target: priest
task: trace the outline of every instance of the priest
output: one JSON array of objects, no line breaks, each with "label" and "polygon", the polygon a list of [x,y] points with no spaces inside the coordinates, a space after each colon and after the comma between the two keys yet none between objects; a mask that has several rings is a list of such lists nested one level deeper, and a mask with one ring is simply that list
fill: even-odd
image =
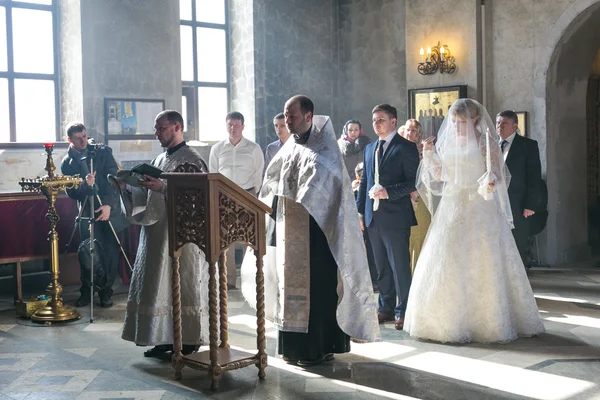
[{"label": "priest", "polygon": [[[372,288],[367,260],[350,180],[339,149],[330,118],[325,116],[313,116],[314,106],[308,96],[296,95],[285,103],[285,123],[292,136],[275,156],[266,170],[260,197],[267,204],[276,206],[271,223],[276,223],[276,247],[268,246],[265,267],[265,296],[267,318],[273,321],[279,330],[278,351],[287,362],[308,366],[331,360],[334,353],[350,352],[350,337],[362,341],[381,341],[377,317],[377,310]],[[254,261],[248,256],[242,267],[242,290],[249,303],[255,305],[254,272]]]},{"label": "priest", "polygon": [[[139,186],[122,185],[120,190],[124,211],[132,223],[142,225],[137,254],[130,286],[122,338],[142,346],[155,346],[144,353],[146,357],[168,358],[173,349],[173,331],[171,269],[168,244],[168,224],[165,197],[167,192],[166,181],[146,175]],[[194,245],[189,244],[184,246],[180,259],[183,354],[190,354],[204,341],[208,340],[208,304],[207,291],[199,290],[208,280],[208,264],[202,251]],[[152,165],[166,172],[174,171],[177,166],[186,162],[197,166],[201,172],[208,172],[208,168],[198,153],[187,145],[183,138],[183,118],[177,111],[166,110],[156,115],[154,130],[157,138],[166,150],[152,161]]]}]

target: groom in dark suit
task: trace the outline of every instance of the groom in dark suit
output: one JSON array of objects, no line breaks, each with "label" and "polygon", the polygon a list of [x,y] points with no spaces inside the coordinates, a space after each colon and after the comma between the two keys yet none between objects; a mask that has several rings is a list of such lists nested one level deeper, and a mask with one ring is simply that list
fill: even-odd
[{"label": "groom in dark suit", "polygon": [[[410,228],[417,224],[409,193],[415,191],[415,181],[419,160],[417,145],[396,134],[397,109],[389,104],[380,104],[373,109],[373,128],[379,139],[366,146],[364,152],[364,168],[357,198],[357,204],[360,216],[361,228],[368,230],[378,275],[377,285],[380,293],[378,318],[380,323],[395,319],[395,328],[402,331],[411,280],[409,244]],[[379,174],[377,182],[375,170],[377,160]],[[378,200],[378,209],[374,211],[374,205]]]},{"label": "groom in dark suit", "polygon": [[529,263],[529,218],[534,214],[540,202],[541,184],[542,184],[540,155],[537,142],[517,134],[518,118],[516,112],[508,110],[500,112],[496,119],[496,129],[500,139],[500,144],[506,164],[511,175],[511,179],[508,192],[515,227],[512,232],[524,265],[527,267]]}]

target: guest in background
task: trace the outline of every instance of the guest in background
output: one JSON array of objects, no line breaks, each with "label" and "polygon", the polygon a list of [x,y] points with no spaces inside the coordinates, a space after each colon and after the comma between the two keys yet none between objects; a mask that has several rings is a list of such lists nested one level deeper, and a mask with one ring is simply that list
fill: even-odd
[{"label": "guest in background", "polygon": [[[230,112],[226,117],[226,124],[229,137],[215,144],[211,149],[209,159],[209,170],[213,173],[220,173],[251,194],[256,195],[261,185],[264,166],[264,159],[262,151],[259,145],[243,137],[244,123],[244,116],[239,112]],[[234,243],[228,249],[226,253],[226,261],[228,288],[232,289],[236,287],[237,273],[237,265],[235,259],[236,249],[240,249],[245,254],[246,244]]]},{"label": "guest in background", "polygon": [[513,216],[514,226],[512,232],[524,265],[528,268],[529,262],[529,242],[530,222],[529,218],[534,215],[540,205],[542,190],[541,164],[538,146],[536,141],[517,134],[518,124],[518,116],[514,111],[508,110],[499,113],[496,118],[496,130],[500,140],[500,147],[503,153],[504,159],[511,176],[508,192]]},{"label": "guest in background", "polygon": [[[410,241],[409,248],[411,259],[411,270],[413,273],[431,221],[431,216],[427,208],[423,203],[417,191],[411,192],[411,199],[417,220],[418,225],[411,227]],[[401,133],[399,128],[399,133],[404,137],[417,145],[419,153],[419,159],[422,160],[422,125],[415,119],[408,119],[403,127],[406,129]]]},{"label": "guest in background", "polygon": [[338,140],[338,144],[343,157],[346,168],[350,177],[354,176],[356,165],[363,161],[363,154],[365,146],[371,141],[364,133],[361,123],[355,119],[351,119],[345,123],[341,137]]},{"label": "guest in background", "polygon": [[399,127],[397,131],[399,135],[402,135],[400,136],[405,137],[404,134],[406,128],[405,125],[403,125]]},{"label": "guest in background", "polygon": [[273,122],[274,129],[279,139],[269,144],[268,143],[265,153],[265,162],[264,164],[265,170],[272,159],[275,155],[291,136],[285,124],[284,113],[279,113],[274,117]]}]

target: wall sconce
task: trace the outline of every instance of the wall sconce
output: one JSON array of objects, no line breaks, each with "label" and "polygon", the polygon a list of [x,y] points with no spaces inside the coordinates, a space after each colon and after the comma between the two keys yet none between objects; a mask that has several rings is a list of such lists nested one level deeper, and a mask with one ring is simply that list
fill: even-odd
[{"label": "wall sconce", "polygon": [[420,62],[418,65],[418,72],[423,75],[430,75],[439,70],[442,74],[446,73],[451,74],[455,72],[457,68],[455,63],[455,59],[451,54],[447,45],[441,45],[439,41],[436,46],[431,47],[427,47],[427,56],[424,62],[425,51],[422,47],[420,50]]}]

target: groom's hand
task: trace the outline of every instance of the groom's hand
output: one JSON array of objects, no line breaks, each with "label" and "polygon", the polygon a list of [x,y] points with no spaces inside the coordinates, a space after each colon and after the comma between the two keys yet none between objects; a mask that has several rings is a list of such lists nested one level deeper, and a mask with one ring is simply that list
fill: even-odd
[{"label": "groom's hand", "polygon": [[376,199],[387,199],[389,198],[387,190],[385,188],[381,188],[381,189],[373,193],[373,198]]},{"label": "groom's hand", "polygon": [[363,215],[360,215],[359,213],[359,219],[361,231],[364,231],[364,219]]},{"label": "groom's hand", "polygon": [[527,218],[531,216],[536,213],[532,210],[526,209],[524,209],[523,215],[526,219]]}]

